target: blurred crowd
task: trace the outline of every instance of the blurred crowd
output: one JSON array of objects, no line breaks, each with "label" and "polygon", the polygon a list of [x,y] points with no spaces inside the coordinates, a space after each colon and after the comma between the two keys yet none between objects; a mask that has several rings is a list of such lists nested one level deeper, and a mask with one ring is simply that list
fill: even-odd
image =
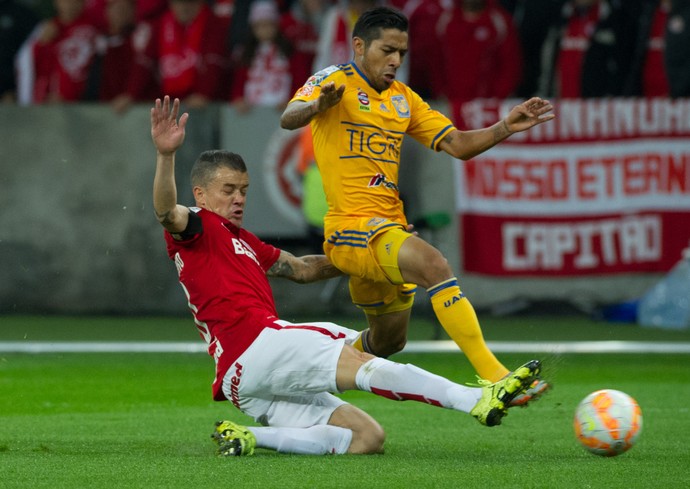
[{"label": "blurred crowd", "polygon": [[351,57],[350,33],[355,21],[364,10],[386,2],[406,13],[410,20],[409,54],[399,76],[425,98],[448,101],[455,115],[463,103],[472,99],[540,96],[552,98],[580,98],[613,96],[690,97],[690,0],[0,0],[0,97],[3,102],[25,105],[85,101],[109,103],[116,112],[125,112],[133,103],[146,102],[165,94],[180,98],[187,108],[200,108],[211,102],[225,101],[245,112],[255,106],[270,106],[280,110],[311,74],[331,64],[347,62]]}]

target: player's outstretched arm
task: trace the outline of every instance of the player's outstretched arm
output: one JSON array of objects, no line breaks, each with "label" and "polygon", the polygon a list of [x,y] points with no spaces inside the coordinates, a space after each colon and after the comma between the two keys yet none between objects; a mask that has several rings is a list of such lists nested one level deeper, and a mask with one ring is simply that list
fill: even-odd
[{"label": "player's outstretched arm", "polygon": [[281,116],[280,123],[282,128],[292,130],[306,126],[312,119],[316,115],[329,109],[339,103],[343,96],[345,88],[345,85],[336,88],[334,82],[328,82],[321,87],[321,90],[317,99],[309,101],[296,100],[288,104],[285,110]]},{"label": "player's outstretched arm", "polygon": [[279,258],[268,271],[267,275],[273,277],[282,277],[298,283],[308,283],[331,278],[342,275],[341,271],[332,265],[325,255],[306,255],[301,257],[297,257],[282,249]]},{"label": "player's outstretched arm", "polygon": [[154,106],[151,110],[151,136],[157,151],[153,191],[153,204],[157,219],[170,233],[180,233],[187,227],[189,209],[177,204],[177,194],[175,178],[175,153],[182,144],[185,136],[185,128],[188,117],[187,112],[178,119],[180,101],[176,98],[171,104],[169,96],[165,96],[163,100],[157,99]]},{"label": "player's outstretched arm", "polygon": [[529,129],[537,125],[554,119],[553,108],[549,101],[534,97],[512,108],[506,117],[492,126],[482,129],[467,131],[454,131],[447,135],[439,145],[440,149],[457,158],[467,160],[480,154],[506,139],[515,132],[521,132]]}]

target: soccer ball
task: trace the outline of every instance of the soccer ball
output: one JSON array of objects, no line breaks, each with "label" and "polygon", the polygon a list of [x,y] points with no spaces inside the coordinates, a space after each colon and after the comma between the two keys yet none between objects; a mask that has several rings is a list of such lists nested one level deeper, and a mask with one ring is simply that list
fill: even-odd
[{"label": "soccer ball", "polygon": [[594,454],[609,457],[615,456],[627,451],[635,444],[641,433],[643,422],[640,407],[632,397],[621,391],[610,389],[605,389],[593,392],[584,398],[579,404],[576,410],[574,420],[574,428],[577,439],[585,449]]}]

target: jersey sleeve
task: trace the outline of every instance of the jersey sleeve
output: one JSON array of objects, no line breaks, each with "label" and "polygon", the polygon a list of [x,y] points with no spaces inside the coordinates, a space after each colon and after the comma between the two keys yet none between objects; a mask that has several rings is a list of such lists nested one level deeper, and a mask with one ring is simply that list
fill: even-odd
[{"label": "jersey sleeve", "polygon": [[340,81],[340,75],[341,71],[339,65],[333,65],[320,71],[308,78],[304,85],[297,90],[290,102],[298,100],[307,102],[317,99],[320,93],[322,84],[333,81],[338,85]]},{"label": "jersey sleeve", "polygon": [[407,96],[410,106],[411,119],[407,131],[408,134],[423,145],[435,151],[439,151],[438,145],[444,137],[452,131],[456,129],[450,119],[438,111],[433,109],[416,93],[409,88]]}]

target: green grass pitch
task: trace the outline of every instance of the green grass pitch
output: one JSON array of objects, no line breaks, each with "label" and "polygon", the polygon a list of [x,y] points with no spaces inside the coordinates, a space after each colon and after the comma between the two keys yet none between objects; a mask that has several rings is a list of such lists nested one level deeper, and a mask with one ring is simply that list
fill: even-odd
[{"label": "green grass pitch", "polygon": [[[342,396],[370,413],[382,424],[388,435],[383,456],[290,456],[259,449],[254,457],[225,459],[216,457],[210,438],[214,420],[225,418],[253,424],[230,404],[211,402],[212,359],[203,354],[96,353],[34,354],[0,353],[0,488],[192,488],[215,487],[244,488],[456,488],[651,488],[688,487],[690,460],[690,354],[498,354],[507,365],[515,365],[535,356],[545,361],[544,375],[555,384],[550,395],[529,407],[512,409],[500,427],[484,428],[468,415],[412,402],[397,403],[365,393],[347,393]],[[0,316],[0,341],[126,340],[145,341],[163,335],[163,341],[197,341],[191,320],[148,318],[29,318]],[[576,405],[587,393],[600,388],[616,388],[635,397],[643,410],[644,428],[638,444],[623,455],[609,459],[588,454],[574,439],[571,420]],[[614,339],[688,341],[688,333],[641,330],[637,327],[601,325],[584,319],[520,318],[485,322],[485,334],[490,339],[564,340]],[[461,383],[474,380],[466,359],[460,353],[398,354],[393,360],[410,362]]]}]

